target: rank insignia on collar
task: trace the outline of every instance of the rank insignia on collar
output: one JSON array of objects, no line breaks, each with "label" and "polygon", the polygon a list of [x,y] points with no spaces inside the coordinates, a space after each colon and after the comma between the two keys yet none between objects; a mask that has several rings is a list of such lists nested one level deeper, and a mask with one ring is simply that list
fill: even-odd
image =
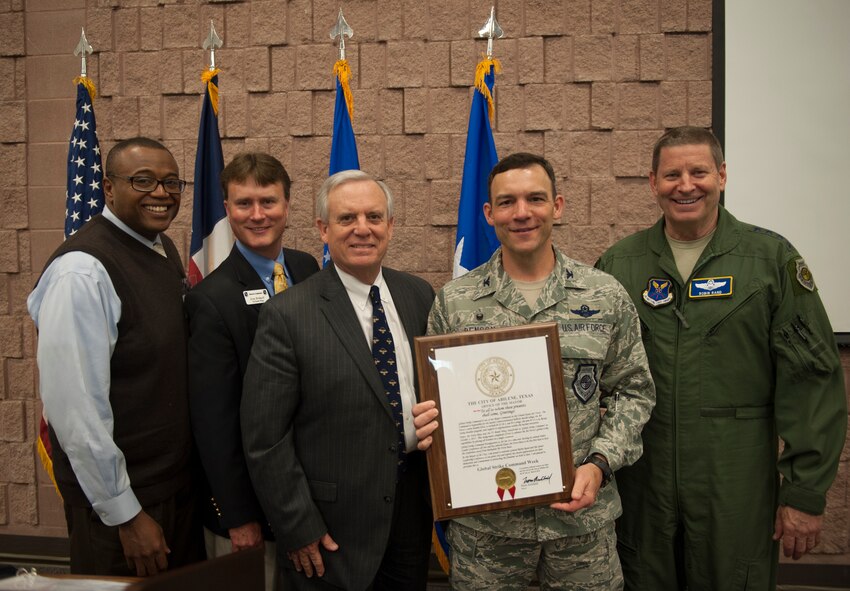
[{"label": "rank insignia on collar", "polygon": [[600,310],[596,310],[590,309],[588,305],[584,304],[577,309],[571,309],[570,312],[584,318],[588,318],[600,312]]},{"label": "rank insignia on collar", "polygon": [[812,293],[815,289],[815,285],[812,273],[802,257],[795,260],[796,272],[796,278],[800,285]]},{"label": "rank insignia on collar", "polygon": [[673,301],[673,293],[671,290],[671,281],[667,279],[655,278],[648,279],[648,285],[647,289],[643,291],[642,295],[644,302],[654,308],[666,305]]},{"label": "rank insignia on collar", "polygon": [[690,281],[688,298],[693,299],[700,299],[722,297],[730,297],[733,293],[733,276],[723,276],[721,277],[695,278]]}]

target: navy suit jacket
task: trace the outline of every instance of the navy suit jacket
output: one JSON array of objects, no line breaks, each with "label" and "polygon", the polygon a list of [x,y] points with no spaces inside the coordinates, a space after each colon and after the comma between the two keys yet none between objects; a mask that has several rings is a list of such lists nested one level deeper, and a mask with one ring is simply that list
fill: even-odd
[{"label": "navy suit jacket", "polygon": [[[265,539],[273,539],[249,478],[243,451],[239,417],[243,378],[248,362],[259,315],[260,304],[249,305],[245,303],[244,291],[265,289],[263,281],[234,244],[231,254],[208,276],[189,292],[186,301],[190,324],[189,353],[189,382],[190,408],[194,437],[209,487],[204,502],[204,525],[219,535],[227,536],[227,530],[257,520],[263,526]],[[297,284],[319,270],[316,260],[308,253],[284,248],[284,259],[293,283]]]}]

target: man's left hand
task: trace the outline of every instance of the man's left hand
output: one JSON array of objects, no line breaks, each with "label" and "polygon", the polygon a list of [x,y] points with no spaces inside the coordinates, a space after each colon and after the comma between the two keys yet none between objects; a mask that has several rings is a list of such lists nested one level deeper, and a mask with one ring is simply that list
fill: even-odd
[{"label": "man's left hand", "polygon": [[823,515],[813,515],[800,511],[788,506],[780,506],[777,510],[773,540],[782,540],[784,555],[797,560],[810,551],[819,543],[819,535],[822,529]]},{"label": "man's left hand", "polygon": [[580,509],[590,506],[594,503],[602,482],[603,477],[602,472],[598,467],[592,464],[585,464],[580,466],[576,469],[574,485],[571,493],[572,501],[565,503],[554,503],[549,506],[554,509],[569,512],[574,512]]}]

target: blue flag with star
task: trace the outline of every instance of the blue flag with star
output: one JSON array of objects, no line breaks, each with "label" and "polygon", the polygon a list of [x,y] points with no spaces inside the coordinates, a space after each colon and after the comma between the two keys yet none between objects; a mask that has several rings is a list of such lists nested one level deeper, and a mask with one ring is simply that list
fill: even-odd
[{"label": "blue flag with star", "polygon": [[76,114],[69,147],[67,169],[66,212],[64,232],[66,237],[73,235],[84,224],[94,216],[101,212],[104,206],[103,173],[100,150],[96,130],[95,116],[90,93],[84,82],[77,82]]},{"label": "blue flag with star", "polygon": [[[492,226],[487,223],[483,211],[483,206],[488,200],[488,179],[490,171],[498,161],[497,153],[490,123],[489,113],[495,76],[496,60],[485,60],[480,63],[476,72],[476,87],[473,94],[469,120],[456,234],[456,247],[453,265],[453,277],[458,277],[486,262],[497,248],[499,244]],[[486,89],[489,98],[481,89]]]}]

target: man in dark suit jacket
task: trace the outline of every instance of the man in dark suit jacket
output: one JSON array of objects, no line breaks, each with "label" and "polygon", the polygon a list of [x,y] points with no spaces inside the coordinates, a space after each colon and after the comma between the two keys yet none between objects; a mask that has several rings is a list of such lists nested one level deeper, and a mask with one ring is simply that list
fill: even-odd
[{"label": "man in dark suit jacket", "polygon": [[318,227],[334,264],[263,307],[245,380],[241,411],[243,439],[249,468],[258,496],[278,539],[278,564],[283,578],[293,589],[338,589],[386,591],[425,590],[432,518],[427,496],[428,486],[423,453],[418,451],[410,410],[416,399],[412,346],[414,337],[424,334],[434,292],[430,285],[416,277],[381,266],[393,229],[393,201],[388,187],[362,171],[344,171],[327,178],[317,197]]},{"label": "man in dark suit jacket", "polygon": [[[208,556],[214,556],[259,546],[274,538],[254,493],[245,462],[239,419],[239,408],[242,395],[242,380],[247,366],[261,305],[279,290],[302,281],[319,269],[316,261],[310,254],[281,247],[281,237],[285,229],[290,199],[290,178],[279,160],[265,153],[241,153],[222,170],[221,177],[227,217],[237,241],[227,259],[185,298],[190,318],[189,360],[190,374],[190,406],[193,430],[210,490],[205,500]],[[275,573],[273,543],[267,549],[267,587],[272,588]]]}]

